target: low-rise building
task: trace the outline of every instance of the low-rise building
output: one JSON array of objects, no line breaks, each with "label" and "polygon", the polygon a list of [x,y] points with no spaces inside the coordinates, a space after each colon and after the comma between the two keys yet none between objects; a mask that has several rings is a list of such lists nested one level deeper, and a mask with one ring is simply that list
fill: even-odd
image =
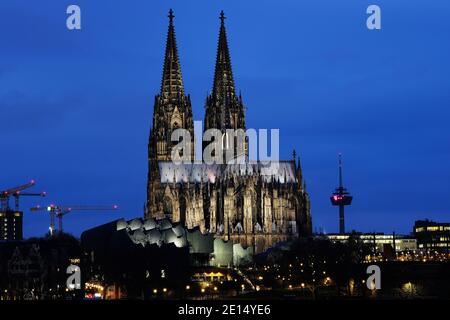
[{"label": "low-rise building", "polygon": [[80,251],[78,240],[66,234],[44,238],[34,238],[23,241],[0,241],[0,300],[22,300],[76,298],[79,292],[71,291],[66,287],[67,273],[67,267],[74,264],[80,260]]},{"label": "low-rise building", "polygon": [[429,220],[419,220],[415,222],[413,232],[417,240],[419,250],[420,249],[432,249],[432,250],[449,252],[450,244],[450,223],[442,223],[436,222]]},{"label": "low-rise building", "polygon": [[214,270],[212,278],[217,281],[223,280],[228,269],[233,266],[241,266],[253,262],[253,247],[244,247],[239,243],[235,243],[216,238],[210,233],[202,233],[199,228],[188,229],[179,223],[173,223],[167,218],[160,219],[148,218],[149,219],[118,220],[90,229],[81,234],[81,244],[84,257],[82,267],[83,282],[87,284],[86,297],[100,297],[114,299],[138,297],[151,298],[162,297],[173,297],[185,291],[192,281],[191,276],[197,274],[204,274],[204,270]]},{"label": "low-rise building", "polygon": [[328,234],[322,235],[325,237],[334,242],[347,242],[350,236],[353,235],[358,238],[362,242],[371,246],[374,248],[376,252],[384,252],[387,247],[392,247],[396,252],[405,251],[412,251],[417,249],[417,241],[414,237],[410,236],[392,234],[376,233],[355,233],[353,234]]}]

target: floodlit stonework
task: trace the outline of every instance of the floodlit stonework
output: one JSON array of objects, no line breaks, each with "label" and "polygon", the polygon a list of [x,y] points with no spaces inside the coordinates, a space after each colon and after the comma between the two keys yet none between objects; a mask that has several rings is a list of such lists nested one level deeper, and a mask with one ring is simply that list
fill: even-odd
[{"label": "floodlit stonework", "polygon": [[[243,248],[252,247],[255,252],[261,252],[278,242],[311,234],[310,201],[302,175],[300,161],[294,156],[292,160],[273,162],[269,164],[246,162],[234,165],[197,163],[187,164],[176,164],[171,161],[171,152],[174,144],[171,140],[171,133],[178,128],[187,129],[194,138],[192,107],[189,95],[185,95],[173,23],[173,15],[171,10],[167,40],[161,92],[155,98],[153,124],[150,133],[148,151],[148,161],[149,165],[145,217],[158,219],[169,218],[174,222],[181,222],[189,229],[199,227],[201,232],[214,234],[218,238],[242,244]],[[222,12],[213,89],[206,100],[205,129],[218,129],[225,133],[227,129],[245,129],[245,110],[241,95],[237,96],[233,76],[225,26],[225,17]],[[244,155],[248,156],[248,147],[245,141]],[[191,154],[193,159],[195,147],[193,140]]]}]

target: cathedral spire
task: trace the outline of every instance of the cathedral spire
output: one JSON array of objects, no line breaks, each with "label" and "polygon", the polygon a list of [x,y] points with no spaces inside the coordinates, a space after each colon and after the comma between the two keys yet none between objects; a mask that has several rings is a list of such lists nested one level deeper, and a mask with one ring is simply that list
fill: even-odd
[{"label": "cathedral spire", "polygon": [[221,23],[219,36],[217,53],[214,79],[213,94],[225,100],[236,96],[234,82],[232,71],[230,55],[228,45],[226,30],[225,25],[225,21],[226,17],[223,11],[221,11],[220,16]]},{"label": "cathedral spire", "polygon": [[179,98],[184,95],[184,89],[183,85],[181,69],[177,47],[176,41],[175,32],[173,21],[175,17],[171,8],[168,16],[169,20],[169,24],[166,45],[165,57],[162,81],[161,88],[161,96],[163,99],[174,100]]},{"label": "cathedral spire", "polygon": [[220,15],[220,27],[216,61],[215,67],[213,87],[211,94],[207,98],[206,102],[205,123],[205,130],[213,128],[222,130],[231,129],[241,129],[245,130],[245,109],[242,102],[242,98],[236,95],[235,85],[233,75],[225,25],[225,15],[223,10]]}]

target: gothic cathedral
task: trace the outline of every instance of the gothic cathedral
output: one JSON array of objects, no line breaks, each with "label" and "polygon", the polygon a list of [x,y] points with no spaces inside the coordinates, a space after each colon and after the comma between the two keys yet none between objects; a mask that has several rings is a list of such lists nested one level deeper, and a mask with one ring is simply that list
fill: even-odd
[{"label": "gothic cathedral", "polygon": [[[181,128],[188,130],[194,138],[193,117],[190,96],[185,94],[173,22],[174,16],[171,9],[169,15],[169,23],[160,95],[155,96],[153,122],[150,132],[148,150],[148,168],[147,201],[145,207],[145,218],[167,219],[184,224],[188,229],[198,227],[204,233],[212,233],[217,237],[247,246],[254,246],[256,252],[261,252],[279,242],[311,234],[311,220],[309,196],[302,176],[300,161],[294,156],[292,160],[277,161],[276,170],[269,171],[259,163],[229,164],[210,164],[202,163],[176,164],[171,161],[172,146],[171,135],[174,130]],[[225,25],[225,17],[222,11],[213,88],[211,93],[206,99],[204,129],[218,129],[224,132],[228,129],[246,129],[245,118],[245,110],[241,95],[237,96],[233,75]],[[195,148],[193,137],[190,145],[192,158]]]}]

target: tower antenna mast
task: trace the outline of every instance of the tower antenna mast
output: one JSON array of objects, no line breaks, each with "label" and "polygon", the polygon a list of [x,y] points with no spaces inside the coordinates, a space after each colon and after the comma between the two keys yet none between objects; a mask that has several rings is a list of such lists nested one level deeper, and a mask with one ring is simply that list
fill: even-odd
[{"label": "tower antenna mast", "polygon": [[339,206],[339,234],[345,234],[345,218],[344,207],[351,205],[353,198],[343,185],[342,162],[342,154],[339,154],[339,187],[335,189],[335,192],[331,195],[330,199],[333,206]]}]

